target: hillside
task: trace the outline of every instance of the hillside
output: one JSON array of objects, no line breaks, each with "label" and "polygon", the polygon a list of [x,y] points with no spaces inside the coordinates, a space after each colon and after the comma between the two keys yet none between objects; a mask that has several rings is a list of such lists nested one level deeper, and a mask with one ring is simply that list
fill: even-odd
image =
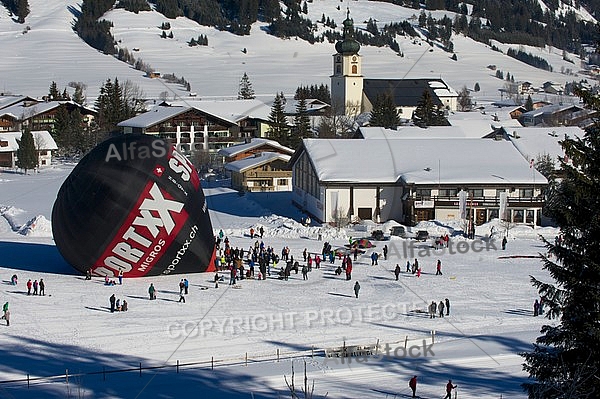
[{"label": "hillside", "polygon": [[[103,16],[114,24],[111,31],[120,46],[127,49],[154,69],[163,73],[172,73],[187,80],[200,98],[231,98],[237,95],[239,79],[246,71],[258,96],[266,101],[271,100],[276,92],[281,91],[291,96],[299,85],[329,83],[333,45],[327,42],[312,44],[300,39],[280,39],[266,33],[267,22],[254,22],[249,35],[241,36],[202,25],[183,17],[168,19],[156,11],[134,13],[115,8]],[[117,77],[123,81],[128,79],[140,86],[148,97],[157,97],[166,91],[169,97],[187,95],[183,87],[148,78],[127,64],[95,50],[83,42],[71,28],[81,3],[73,0],[28,0],[31,11],[24,24],[15,23],[6,9],[0,9],[0,39],[6,54],[0,61],[0,91],[38,96],[46,94],[51,81],[55,80],[61,89],[73,80],[86,83],[88,98],[93,100],[105,79]],[[430,47],[424,40],[401,36],[396,38],[404,58],[387,47],[362,46],[360,53],[363,57],[363,74],[367,77],[442,77],[457,89],[465,85],[470,88],[478,81],[482,90],[474,95],[477,102],[498,100],[502,84],[486,66],[493,64],[520,80],[528,80],[538,87],[547,79],[562,83],[582,78],[560,74],[561,69],[579,70],[579,60],[575,54],[567,54],[574,64],[563,60],[563,51],[552,47],[526,49],[531,53],[547,60],[555,72],[547,72],[526,65],[462,35],[453,35],[452,40],[458,61],[450,60],[451,54],[436,46]],[[387,3],[360,0],[350,3],[350,13],[358,29],[366,29],[366,22],[372,17],[381,26],[388,22],[408,20],[416,26],[417,10]],[[327,0],[316,0],[309,4],[308,17],[315,21],[326,15],[336,21],[338,29],[346,15],[346,9],[337,10],[339,3]],[[188,47],[188,40],[203,34],[208,38],[208,46]],[[169,21],[173,39],[162,39],[160,25]],[[451,19],[454,14],[444,11],[431,11],[434,19],[440,19],[447,13]]]}]

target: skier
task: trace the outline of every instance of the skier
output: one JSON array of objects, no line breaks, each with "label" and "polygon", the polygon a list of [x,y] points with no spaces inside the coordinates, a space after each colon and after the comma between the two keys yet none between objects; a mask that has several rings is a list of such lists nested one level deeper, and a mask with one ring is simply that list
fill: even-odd
[{"label": "skier", "polygon": [[151,283],[148,290],[149,295],[150,299],[151,300],[157,299],[156,298],[156,290],[153,284],[154,283]]},{"label": "skier", "polygon": [[441,260],[438,259],[437,261],[436,270],[436,275],[442,275],[441,268],[442,267]]},{"label": "skier", "polygon": [[408,274],[411,270],[410,260],[409,262],[407,259],[406,267],[406,271]]},{"label": "skier", "polygon": [[114,294],[112,294],[109,299],[110,305],[110,311],[112,314],[115,310],[115,308],[116,298]]},{"label": "skier", "polygon": [[445,298],[446,315],[448,316],[450,312],[450,302],[448,298]]},{"label": "skier", "polygon": [[13,285],[17,285],[18,279],[17,275],[15,274],[13,274],[11,278],[11,284]]},{"label": "skier", "polygon": [[358,281],[357,280],[354,286],[354,290],[356,298],[358,298],[359,297],[360,285]]},{"label": "skier", "polygon": [[39,294],[45,296],[45,284],[43,280],[44,279],[40,279],[39,284]]},{"label": "skier", "polygon": [[401,272],[401,269],[398,263],[395,268],[394,272],[396,279],[396,281],[398,281],[400,272]]},{"label": "skier", "polygon": [[6,318],[6,314],[9,310],[9,303],[7,300],[3,306],[3,313],[4,313],[2,318]]},{"label": "skier", "polygon": [[304,265],[303,264],[302,271],[303,280],[307,280],[308,279],[307,272],[308,274],[308,269],[306,265]]},{"label": "skier", "polygon": [[27,282],[27,295],[31,295],[32,282],[30,278]]},{"label": "skier", "polygon": [[457,387],[457,385],[453,385],[452,382],[452,380],[449,380],[447,385],[446,386],[446,397],[445,395],[444,399],[451,399],[451,395],[452,389],[458,388]]},{"label": "skier", "polygon": [[37,280],[38,279],[34,280],[33,285],[33,295],[38,295],[38,290],[39,284]]},{"label": "skier", "polygon": [[417,376],[415,375],[410,379],[409,384],[410,389],[411,387],[412,393],[412,397],[415,398],[416,396],[417,380]]},{"label": "skier", "polygon": [[438,305],[439,313],[439,317],[442,318],[444,317],[444,308],[445,306],[444,301],[440,301]]}]

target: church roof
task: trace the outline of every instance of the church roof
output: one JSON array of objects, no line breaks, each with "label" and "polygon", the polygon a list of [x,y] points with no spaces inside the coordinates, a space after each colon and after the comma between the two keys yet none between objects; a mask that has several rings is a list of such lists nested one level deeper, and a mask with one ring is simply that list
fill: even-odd
[{"label": "church roof", "polygon": [[374,104],[377,95],[387,93],[391,94],[395,104],[397,107],[404,106],[417,106],[419,101],[426,90],[430,92],[434,104],[439,105],[443,105],[432,86],[432,82],[442,82],[441,79],[363,79],[363,92],[370,102]]}]

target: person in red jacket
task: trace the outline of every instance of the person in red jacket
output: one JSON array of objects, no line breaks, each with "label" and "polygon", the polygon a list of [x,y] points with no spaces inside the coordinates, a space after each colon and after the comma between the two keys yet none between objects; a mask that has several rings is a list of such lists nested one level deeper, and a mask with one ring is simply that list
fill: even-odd
[{"label": "person in red jacket", "polygon": [[452,382],[452,380],[449,380],[446,386],[446,397],[445,395],[444,399],[451,399],[452,388],[453,389],[457,388],[457,385],[453,385]]},{"label": "person in red jacket", "polygon": [[416,374],[415,376],[412,377],[409,382],[409,387],[411,388],[412,392],[412,397],[415,398],[416,396],[417,378]]}]

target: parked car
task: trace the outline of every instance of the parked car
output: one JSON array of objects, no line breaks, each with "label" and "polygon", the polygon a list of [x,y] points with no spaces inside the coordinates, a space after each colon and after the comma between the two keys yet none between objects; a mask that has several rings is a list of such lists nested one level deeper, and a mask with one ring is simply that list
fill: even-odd
[{"label": "parked car", "polygon": [[427,230],[420,230],[416,232],[415,239],[418,241],[425,241],[429,238],[429,234]]},{"label": "parked car", "polygon": [[390,235],[392,236],[396,236],[404,238],[406,237],[406,230],[404,226],[399,226],[401,225],[397,226],[393,226],[390,230]]},{"label": "parked car", "polygon": [[372,231],[371,235],[375,241],[376,240],[381,241],[385,239],[385,236],[383,231],[381,230],[376,230]]}]

